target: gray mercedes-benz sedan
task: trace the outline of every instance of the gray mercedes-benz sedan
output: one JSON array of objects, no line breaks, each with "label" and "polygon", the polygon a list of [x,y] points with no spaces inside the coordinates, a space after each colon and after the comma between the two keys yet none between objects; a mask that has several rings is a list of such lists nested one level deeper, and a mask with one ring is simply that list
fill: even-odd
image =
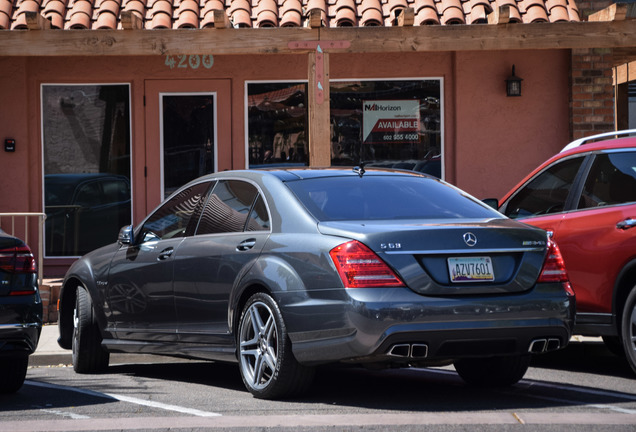
[{"label": "gray mercedes-benz sedan", "polygon": [[464,192],[436,178],[405,170],[323,169],[301,168],[220,172],[197,179],[179,189],[137,226],[122,228],[117,242],[85,255],[71,266],[64,279],[59,306],[60,345],[73,351],[73,368],[80,373],[100,372],[108,366],[110,352],[140,352],[237,362],[246,388],[257,398],[280,398],[299,394],[309,388],[316,365],[339,363],[393,367],[452,364],[466,382],[478,385],[511,385],[523,378],[532,355],[566,347],[573,328],[575,299],[560,252],[545,231],[509,219]]}]

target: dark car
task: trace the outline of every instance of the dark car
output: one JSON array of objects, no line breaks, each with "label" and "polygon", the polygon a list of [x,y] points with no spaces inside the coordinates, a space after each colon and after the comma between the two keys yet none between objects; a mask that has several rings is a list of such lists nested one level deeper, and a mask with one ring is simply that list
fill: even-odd
[{"label": "dark car", "polygon": [[122,226],[131,223],[131,196],[129,179],[125,176],[102,173],[85,173],[83,174],[50,174],[45,176],[45,211],[47,216],[45,222],[45,251],[47,256],[79,256],[112,242]]},{"label": "dark car", "polygon": [[570,144],[561,152],[540,165],[503,197],[499,209],[506,215],[552,232],[554,239],[560,247],[577,300],[577,308],[575,333],[589,336],[601,336],[612,351],[627,356],[630,365],[636,373],[636,137],[624,137],[636,131],[621,131],[587,138]]},{"label": "dark car", "polygon": [[31,250],[23,241],[0,230],[0,393],[12,393],[17,391],[21,388],[26,376],[28,363],[28,356],[34,352],[38,343],[42,325],[42,305],[38,288],[36,264]]},{"label": "dark car", "polygon": [[135,228],[126,227],[120,232],[119,242],[92,252],[74,263],[64,278],[59,311],[60,346],[73,350],[73,362],[76,372],[97,372],[108,366],[110,352],[140,352],[237,362],[246,388],[258,398],[276,398],[300,393],[310,385],[315,366],[331,363],[394,367],[452,364],[466,381],[480,385],[511,385],[526,373],[531,355],[565,347],[572,333],[575,302],[557,246],[540,230],[512,220],[439,179],[408,171],[304,168],[222,172],[195,180],[176,192]]}]

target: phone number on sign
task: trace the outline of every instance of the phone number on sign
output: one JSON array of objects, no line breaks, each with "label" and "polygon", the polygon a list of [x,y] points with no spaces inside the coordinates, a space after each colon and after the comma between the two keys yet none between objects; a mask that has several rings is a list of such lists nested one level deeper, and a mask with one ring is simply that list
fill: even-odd
[{"label": "phone number on sign", "polygon": [[419,135],[416,133],[409,133],[407,134],[387,134],[383,135],[383,140],[386,141],[403,141],[401,140],[415,141],[419,139]]}]

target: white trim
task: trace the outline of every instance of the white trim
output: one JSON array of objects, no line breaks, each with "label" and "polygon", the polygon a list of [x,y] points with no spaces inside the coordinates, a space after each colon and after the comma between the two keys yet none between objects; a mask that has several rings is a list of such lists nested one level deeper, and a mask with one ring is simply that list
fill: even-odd
[{"label": "white trim", "polygon": [[[40,148],[41,168],[40,172],[41,178],[41,198],[42,212],[45,213],[45,177],[44,144],[44,106],[43,95],[44,87],[63,86],[67,87],[92,86],[119,86],[124,85],[128,87],[128,92],[129,138],[129,173],[131,200],[131,210],[130,219],[132,224],[134,221],[134,199],[135,195],[134,186],[134,159],[133,127],[132,90],[132,84],[129,82],[103,83],[104,82],[96,83],[87,82],[81,83],[40,83],[40,98],[39,102],[40,108]],[[79,256],[46,256],[46,232],[42,241],[43,243],[44,257],[48,259],[60,259],[79,258]]]},{"label": "white trim", "polygon": [[213,96],[213,108],[214,116],[213,120],[214,134],[213,152],[214,156],[214,161],[213,172],[218,172],[218,92],[214,91],[198,91],[194,92],[158,92],[159,100],[158,109],[159,107],[159,123],[160,145],[159,153],[160,159],[160,194],[162,203],[165,199],[164,176],[164,147],[163,102],[163,96]]}]

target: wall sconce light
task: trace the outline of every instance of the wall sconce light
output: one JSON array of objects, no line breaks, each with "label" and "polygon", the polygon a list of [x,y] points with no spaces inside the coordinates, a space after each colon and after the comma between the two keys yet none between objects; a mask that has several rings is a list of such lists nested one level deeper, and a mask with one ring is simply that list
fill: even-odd
[{"label": "wall sconce light", "polygon": [[523,79],[515,75],[515,64],[512,67],[512,75],[506,79],[506,92],[508,97],[514,97],[521,96],[521,82]]}]

